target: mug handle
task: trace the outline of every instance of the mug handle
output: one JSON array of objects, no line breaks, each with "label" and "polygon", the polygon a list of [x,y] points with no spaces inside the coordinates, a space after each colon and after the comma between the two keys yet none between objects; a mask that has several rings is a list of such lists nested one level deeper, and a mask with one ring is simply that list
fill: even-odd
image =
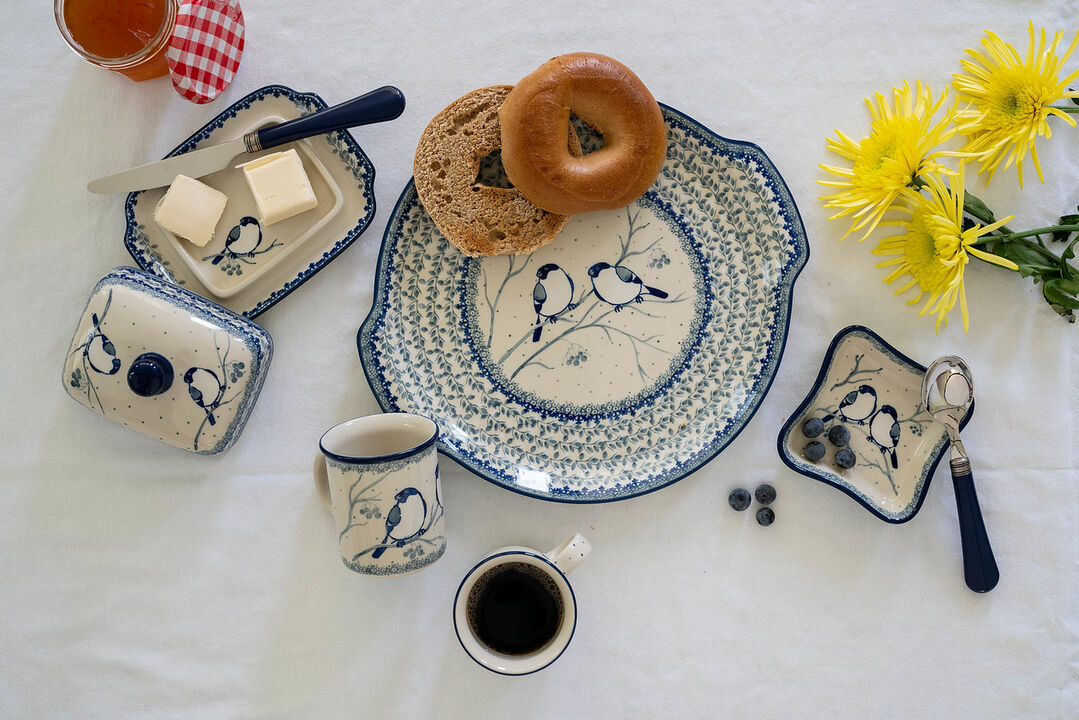
[{"label": "mug handle", "polygon": [[321,502],[328,512],[333,513],[332,501],[330,497],[328,473],[324,456],[319,452],[314,460],[313,471],[314,483]]},{"label": "mug handle", "polygon": [[578,533],[553,550],[543,555],[562,572],[567,575],[584,560],[592,550],[590,542],[584,537]]}]

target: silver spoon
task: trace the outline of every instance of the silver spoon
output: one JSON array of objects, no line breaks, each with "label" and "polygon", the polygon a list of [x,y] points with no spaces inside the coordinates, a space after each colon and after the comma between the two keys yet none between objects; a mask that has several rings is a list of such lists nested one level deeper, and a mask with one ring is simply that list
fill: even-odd
[{"label": "silver spoon", "polygon": [[923,407],[938,422],[944,425],[951,443],[950,464],[960,525],[966,585],[972,590],[979,593],[991,591],[999,580],[999,573],[984,524],[973,480],[971,464],[959,435],[959,424],[973,401],[973,379],[970,369],[962,359],[956,356],[945,355],[934,361],[927,370],[923,378],[921,394]]}]

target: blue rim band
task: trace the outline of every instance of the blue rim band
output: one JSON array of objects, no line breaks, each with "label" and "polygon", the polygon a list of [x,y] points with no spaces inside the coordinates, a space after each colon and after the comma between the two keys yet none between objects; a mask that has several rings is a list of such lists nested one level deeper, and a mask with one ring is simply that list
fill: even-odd
[{"label": "blue rim band", "polygon": [[411,413],[410,414],[430,421],[434,426],[434,431],[432,435],[421,443],[398,452],[379,455],[365,456],[350,456],[332,452],[325,447],[323,441],[327,434],[341,426],[354,421],[350,420],[338,424],[326,430],[320,438],[319,443],[320,451],[327,457],[342,463],[357,464],[375,464],[407,458],[417,454],[434,445],[440,435],[440,427],[436,420],[424,415]]}]

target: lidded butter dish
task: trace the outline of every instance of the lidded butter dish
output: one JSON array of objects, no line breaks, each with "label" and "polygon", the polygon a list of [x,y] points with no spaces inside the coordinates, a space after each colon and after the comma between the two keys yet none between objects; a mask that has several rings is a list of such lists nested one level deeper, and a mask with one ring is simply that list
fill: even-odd
[{"label": "lidded butter dish", "polygon": [[111,420],[170,445],[199,454],[212,455],[228,449],[241,434],[263,384],[272,356],[272,337],[258,324],[186,290],[139,269],[120,267],[108,273],[95,286],[77,326],[65,362],[63,380],[67,392],[80,403]]}]

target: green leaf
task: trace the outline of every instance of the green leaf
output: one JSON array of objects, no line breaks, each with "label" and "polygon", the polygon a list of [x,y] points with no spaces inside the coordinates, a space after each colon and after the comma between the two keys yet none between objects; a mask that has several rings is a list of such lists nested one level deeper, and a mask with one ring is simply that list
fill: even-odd
[{"label": "green leaf", "polygon": [[[1058,224],[1061,225],[1075,225],[1079,224],[1079,214],[1069,214],[1060,216]],[[1053,240],[1062,242],[1067,241],[1069,237],[1074,231],[1059,230],[1051,234]]]},{"label": "green leaf", "polygon": [[1079,296],[1079,278],[1074,278],[1065,280],[1063,279],[1058,281],[1058,286],[1060,290],[1068,294]]},{"label": "green leaf", "polygon": [[968,192],[965,191],[964,210],[985,223],[990,224],[996,220],[994,214],[982,200]]},{"label": "green leaf", "polygon": [[1056,268],[1045,265],[1043,257],[1040,253],[1018,242],[1001,242],[996,249],[998,254],[1016,263],[1022,276],[1027,277],[1039,274],[1045,270],[1052,270]]},{"label": "green leaf", "polygon": [[1043,295],[1048,302],[1053,305],[1060,305],[1072,310],[1079,309],[1079,299],[1064,292],[1061,286],[1061,281],[1057,279],[1048,279],[1043,284]]}]

